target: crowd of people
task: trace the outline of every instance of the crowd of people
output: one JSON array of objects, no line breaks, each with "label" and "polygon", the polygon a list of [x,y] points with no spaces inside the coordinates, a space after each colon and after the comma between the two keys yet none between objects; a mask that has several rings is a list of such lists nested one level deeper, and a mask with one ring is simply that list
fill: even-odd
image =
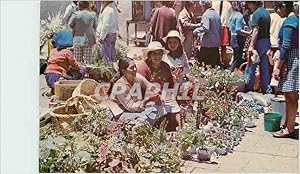
[{"label": "crowd of people", "polygon": [[[225,67],[224,62],[227,47],[231,46],[233,50],[233,58],[230,69],[232,72],[239,68],[243,62],[247,62],[248,70],[252,71],[245,89],[249,91],[253,90],[256,67],[259,66],[261,92],[265,94],[274,91],[279,91],[283,93],[286,99],[287,117],[286,122],[281,131],[274,133],[274,137],[287,137],[294,132],[295,119],[297,111],[298,101],[299,79],[298,75],[299,69],[299,23],[298,12],[294,12],[296,5],[291,1],[275,1],[273,12],[268,12],[261,1],[223,1],[183,1],[184,6],[177,16],[172,5],[177,4],[170,1],[162,1],[161,6],[154,10],[150,23],[150,31],[154,38],[143,50],[144,61],[137,66],[131,57],[117,58],[115,46],[118,34],[118,10],[116,1],[102,1],[99,7],[96,2],[92,9],[89,1],[73,1],[67,9],[65,14],[64,21],[72,30],[72,37],[65,32],[58,34],[60,39],[55,40],[57,47],[51,52],[46,71],[46,79],[49,86],[53,89],[53,83],[61,77],[68,79],[66,71],[69,64],[84,74],[84,66],[80,67],[77,62],[88,64],[92,63],[92,47],[96,44],[101,44],[101,58],[109,62],[118,62],[119,74],[116,83],[125,83],[129,89],[116,97],[116,101],[124,111],[121,117],[132,118],[130,117],[145,119],[153,126],[156,119],[154,115],[164,115],[175,123],[170,130],[182,125],[180,118],[180,108],[176,100],[158,100],[159,92],[155,91],[148,97],[144,99],[138,99],[134,97],[124,97],[135,83],[141,83],[145,86],[150,83],[158,83],[163,87],[165,83],[169,83],[169,88],[173,89],[175,82],[182,86],[195,79],[189,76],[189,61],[194,58],[199,62],[203,62],[207,65]],[[200,22],[194,15],[196,5],[201,5],[203,12]],[[69,50],[73,45],[74,53]]]}]

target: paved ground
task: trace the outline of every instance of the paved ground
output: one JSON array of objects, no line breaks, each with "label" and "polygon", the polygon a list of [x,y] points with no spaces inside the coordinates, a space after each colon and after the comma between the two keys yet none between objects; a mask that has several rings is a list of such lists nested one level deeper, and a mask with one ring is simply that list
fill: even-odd
[{"label": "paved ground", "polygon": [[235,172],[233,173],[299,173],[299,141],[296,139],[279,139],[273,138],[271,133],[264,131],[263,119],[262,117],[259,119],[257,119],[257,128],[248,129],[253,132],[246,132],[246,134],[241,142],[241,144],[235,148],[234,152],[229,154],[226,156],[221,156],[216,160],[217,164],[211,164],[186,161],[186,173],[220,173],[224,172],[229,173]]},{"label": "paved ground", "polygon": [[[189,161],[186,162],[186,173],[219,173],[223,172],[230,173],[234,172],[235,173],[299,173],[299,141],[296,139],[276,139],[272,137],[271,133],[264,131],[263,124],[263,116],[256,120],[257,126],[256,128],[250,129],[253,132],[246,132],[246,134],[241,142],[241,144],[235,148],[234,152],[216,159],[216,164],[201,163]],[[44,75],[40,75],[40,115],[43,115],[49,111],[49,99],[41,95],[47,88],[45,80]],[[130,49],[132,54],[141,55],[141,48],[135,48]],[[299,116],[297,120],[299,124]]]}]

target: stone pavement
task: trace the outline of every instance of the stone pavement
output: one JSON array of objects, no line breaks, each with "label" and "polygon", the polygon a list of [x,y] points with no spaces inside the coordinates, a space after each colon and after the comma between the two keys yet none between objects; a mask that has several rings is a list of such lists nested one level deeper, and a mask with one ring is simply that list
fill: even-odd
[{"label": "stone pavement", "polygon": [[[215,160],[216,164],[201,163],[189,161],[186,161],[186,173],[254,173],[299,173],[299,141],[296,139],[279,139],[273,138],[271,133],[264,131],[264,124],[263,116],[256,120],[257,128],[248,129],[252,132],[246,132],[244,137],[240,144],[235,148],[233,153],[229,153],[228,155],[219,157]],[[299,120],[299,117],[296,119]]]}]

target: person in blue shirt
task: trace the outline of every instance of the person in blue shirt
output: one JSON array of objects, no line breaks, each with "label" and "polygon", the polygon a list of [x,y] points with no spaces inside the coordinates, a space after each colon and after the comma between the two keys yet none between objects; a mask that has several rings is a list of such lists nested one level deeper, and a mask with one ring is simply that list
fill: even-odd
[{"label": "person in blue shirt", "polygon": [[[271,46],[270,37],[270,21],[271,21],[269,13],[263,6],[262,8],[262,2],[260,1],[247,1],[246,4],[252,13],[252,20],[251,18],[250,24],[252,28],[251,42],[250,42],[248,51],[249,55],[250,55],[254,54],[255,50],[257,51],[259,56],[260,62],[252,65],[252,71],[255,72],[257,65],[259,65],[260,71],[260,76],[261,92],[265,94],[268,93],[272,92],[271,85],[270,87],[271,76],[269,72],[269,59],[267,55],[267,51],[269,50]],[[253,91],[253,89],[255,81],[255,73],[251,73],[253,74],[250,77],[250,81],[247,83],[246,87],[248,91]]]},{"label": "person in blue shirt", "polygon": [[233,11],[229,20],[230,29],[231,35],[231,46],[233,49],[233,57],[234,55],[233,61],[231,65],[231,73],[243,63],[243,58],[242,60],[244,46],[246,38],[250,33],[249,31],[245,31],[244,28],[246,25],[243,16],[241,12],[242,10],[242,6],[240,2],[236,1],[232,1],[231,3],[233,10]]},{"label": "person in blue shirt", "polygon": [[207,65],[216,66],[221,66],[219,51],[220,40],[221,28],[221,19],[219,15],[216,11],[216,10],[212,8],[212,2],[210,1],[201,1],[201,5],[203,6],[204,12],[201,21],[200,26],[195,29],[194,29],[193,33],[198,36],[198,39],[200,43],[201,47],[199,52],[197,56],[199,62],[203,62]]},{"label": "person in blue shirt", "polygon": [[279,91],[282,91],[285,97],[286,105],[286,119],[285,123],[283,127],[280,131],[274,133],[273,136],[279,138],[285,138],[294,136],[295,132],[295,122],[298,106],[299,77],[299,19],[293,11],[293,1],[275,1],[275,10],[282,18],[286,17],[283,23],[279,33],[279,47],[280,53],[279,60],[279,64],[277,68],[273,73],[274,78],[279,81],[278,87]]}]

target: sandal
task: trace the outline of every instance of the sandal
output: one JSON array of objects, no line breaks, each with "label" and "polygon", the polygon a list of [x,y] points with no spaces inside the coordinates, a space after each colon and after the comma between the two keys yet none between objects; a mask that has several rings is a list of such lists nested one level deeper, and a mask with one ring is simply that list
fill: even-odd
[{"label": "sandal", "polygon": [[295,131],[294,131],[290,133],[286,133],[288,134],[284,133],[284,129],[282,129],[278,131],[273,133],[273,137],[278,138],[290,138],[294,136]]}]

